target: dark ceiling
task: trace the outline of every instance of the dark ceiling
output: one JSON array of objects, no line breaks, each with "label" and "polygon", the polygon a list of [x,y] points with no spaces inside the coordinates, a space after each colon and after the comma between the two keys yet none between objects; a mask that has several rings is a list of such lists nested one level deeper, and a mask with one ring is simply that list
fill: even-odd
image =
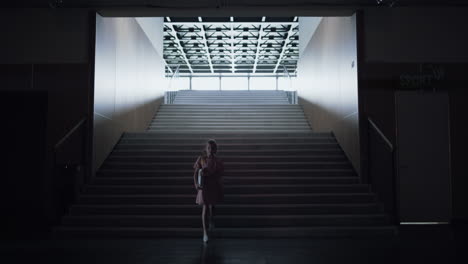
[{"label": "dark ceiling", "polygon": [[390,6],[427,6],[431,5],[442,6],[448,6],[459,5],[468,6],[467,0],[195,0],[103,0],[24,0],[22,1],[11,1],[2,3],[2,7],[70,7],[93,8],[131,7],[164,8],[219,8],[242,7],[259,7],[302,6],[331,7],[350,6],[359,7],[385,5]]}]

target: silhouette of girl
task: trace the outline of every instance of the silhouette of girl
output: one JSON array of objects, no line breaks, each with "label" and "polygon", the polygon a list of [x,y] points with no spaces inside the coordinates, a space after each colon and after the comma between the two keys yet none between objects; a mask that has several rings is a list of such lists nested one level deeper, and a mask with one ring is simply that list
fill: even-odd
[{"label": "silhouette of girl", "polygon": [[[203,239],[204,243],[208,241],[208,235],[206,229],[206,212],[208,207],[210,212],[209,221],[209,228],[211,231],[214,227],[213,220],[213,215],[214,205],[222,201],[224,196],[222,180],[222,175],[224,171],[224,163],[216,156],[217,150],[216,140],[210,139],[206,144],[205,148],[197,159],[193,167],[194,169],[194,185],[197,191],[196,204],[203,206],[202,211]],[[197,180],[199,169],[202,169],[203,184],[199,187]]]}]

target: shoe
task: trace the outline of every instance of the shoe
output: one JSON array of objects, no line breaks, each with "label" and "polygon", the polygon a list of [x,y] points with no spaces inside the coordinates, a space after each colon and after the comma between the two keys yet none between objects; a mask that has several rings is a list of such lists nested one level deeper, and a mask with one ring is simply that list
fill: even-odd
[{"label": "shoe", "polygon": [[203,242],[206,242],[204,243],[208,242],[208,237],[205,233],[203,237]]}]

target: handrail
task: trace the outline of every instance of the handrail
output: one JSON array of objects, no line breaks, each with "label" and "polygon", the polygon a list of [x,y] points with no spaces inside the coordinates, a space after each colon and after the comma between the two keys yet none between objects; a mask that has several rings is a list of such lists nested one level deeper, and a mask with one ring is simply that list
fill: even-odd
[{"label": "handrail", "polygon": [[383,133],[378,127],[372,120],[371,118],[368,118],[368,121],[374,129],[381,137],[388,146],[390,149],[392,153],[394,149],[394,148],[392,143],[390,141]]},{"label": "handrail", "polygon": [[169,90],[173,90],[171,89],[172,87],[172,83],[174,79],[174,78],[178,78],[179,76],[180,65],[177,65],[175,72],[174,70],[172,76],[170,77],[169,84]]},{"label": "handrail", "polygon": [[292,80],[292,78],[289,72],[285,66],[284,64],[280,64],[283,70],[283,75],[284,73],[286,78],[287,76],[289,83],[289,89],[285,91],[288,98],[288,100],[290,103],[291,104],[298,104],[298,97],[297,90],[293,89]]},{"label": "handrail", "polygon": [[[65,142],[81,127],[86,123],[88,117],[83,117],[73,128],[69,130],[65,136],[63,137],[55,144],[53,154],[53,173],[54,177],[53,184],[57,186],[53,188],[54,200],[58,210],[58,216],[62,216],[70,208],[70,204],[76,201],[77,197],[82,190],[83,185],[86,184],[89,179],[86,174],[87,170],[83,170],[85,174],[79,175],[79,171],[83,171],[82,167],[89,168],[86,159],[86,150],[87,148],[85,144],[88,142],[88,137],[85,132],[82,137],[83,141],[81,145],[81,150],[82,150],[80,163],[74,164],[69,160],[68,160],[62,164],[58,164],[59,149],[62,145]],[[64,195],[64,191],[71,193],[72,201]],[[62,169],[68,170],[72,175],[63,174]],[[72,181],[73,190],[69,189],[69,181]],[[68,176],[72,176],[72,178],[66,177]]]},{"label": "handrail", "polygon": [[83,117],[70,131],[55,144],[54,148],[55,150],[59,148],[76,130],[86,122],[87,118],[88,117]]},{"label": "handrail", "polygon": [[291,75],[290,75],[288,70],[287,69],[284,64],[281,64],[281,65],[283,69],[283,73],[286,72],[288,78],[291,79]]},{"label": "handrail", "polygon": [[388,206],[387,211],[388,209],[390,213],[392,224],[397,224],[400,222],[396,219],[399,219],[399,203],[397,189],[397,181],[395,173],[396,169],[395,165],[395,157],[394,146],[390,141],[383,133],[379,128],[372,120],[369,116],[368,121],[373,130],[375,130],[383,140],[388,148],[390,152],[391,157],[391,172],[392,174],[390,179],[386,178],[387,181],[390,180],[391,186],[392,190],[391,205],[388,204],[389,199],[388,198],[388,194],[384,193],[381,193],[379,187],[373,184],[376,179],[381,181],[384,179],[380,178],[380,179],[376,178],[379,174],[377,176],[373,176],[371,172],[369,177],[371,177],[370,181],[373,189],[378,195],[382,195],[383,199],[384,206]]}]

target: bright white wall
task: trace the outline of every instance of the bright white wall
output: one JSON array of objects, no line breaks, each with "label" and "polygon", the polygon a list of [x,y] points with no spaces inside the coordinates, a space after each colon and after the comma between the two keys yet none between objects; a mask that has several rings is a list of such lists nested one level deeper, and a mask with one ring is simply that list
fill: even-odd
[{"label": "bright white wall", "polygon": [[298,74],[297,83],[299,100],[314,131],[333,131],[337,139],[358,173],[360,172],[359,132],[358,119],[357,76],[356,15],[349,17],[327,17],[322,19],[314,34],[306,46],[298,64]]},{"label": "bright white wall", "polygon": [[97,15],[96,26],[96,52],[94,110],[94,170],[100,167],[119,139],[123,132],[131,132],[144,131],[162,102],[167,84],[164,74],[164,63],[162,57],[163,18],[147,18],[143,19],[127,18],[105,18]]},{"label": "bright white wall", "polygon": [[307,45],[311,39],[315,32],[322,19],[322,17],[300,17],[298,18],[299,28],[299,57],[303,53]]}]

